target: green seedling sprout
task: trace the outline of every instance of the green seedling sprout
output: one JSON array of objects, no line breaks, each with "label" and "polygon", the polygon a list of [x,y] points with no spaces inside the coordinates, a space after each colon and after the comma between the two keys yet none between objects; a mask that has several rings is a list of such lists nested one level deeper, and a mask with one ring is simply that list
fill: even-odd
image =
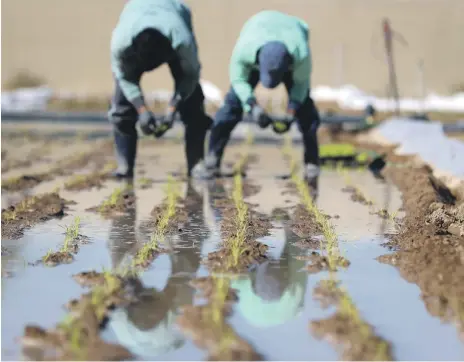
[{"label": "green seedling sprout", "polygon": [[165,191],[166,197],[163,212],[158,222],[156,227],[151,236],[149,242],[144,244],[137,254],[136,258],[134,260],[135,265],[141,264],[150,258],[152,254],[152,251],[157,250],[159,241],[164,239],[170,221],[176,212],[176,208],[180,194],[179,186],[174,178],[170,176],[165,187]]},{"label": "green seedling sprout", "polygon": [[[308,211],[314,215],[317,222],[320,225],[326,242],[325,245],[321,244],[321,250],[325,250],[328,256],[329,268],[329,280],[333,286],[337,283],[335,270],[336,270],[338,258],[341,256],[339,248],[337,235],[333,226],[312,201],[309,191],[306,184],[296,173],[292,173],[292,179],[299,192],[302,202]],[[339,312],[354,322],[357,327],[362,338],[366,339],[372,337],[372,332],[368,324],[363,321],[358,310],[348,293],[344,289],[340,288],[341,296],[339,303]],[[388,349],[388,345],[383,341],[377,345],[376,357],[382,360],[389,360]],[[294,159],[290,148],[286,148],[285,153],[290,159]],[[338,164],[337,169],[339,172],[343,170],[342,166]],[[348,176],[345,180],[351,181]]]}]

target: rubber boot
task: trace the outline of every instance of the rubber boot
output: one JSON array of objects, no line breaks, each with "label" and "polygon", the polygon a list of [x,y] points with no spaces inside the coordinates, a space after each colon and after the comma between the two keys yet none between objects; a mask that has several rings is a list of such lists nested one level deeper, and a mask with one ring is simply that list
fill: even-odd
[{"label": "rubber boot", "polygon": [[303,178],[307,184],[309,188],[311,196],[314,202],[317,199],[318,195],[318,182],[320,171],[320,169],[318,165],[307,163],[309,164],[305,164],[303,172]]},{"label": "rubber boot", "polygon": [[115,149],[115,153],[118,165],[117,170],[112,173],[112,177],[119,180],[130,179],[134,178],[134,170],[136,154],[137,142],[137,134],[129,134],[123,133],[118,130],[115,130],[114,133]]}]

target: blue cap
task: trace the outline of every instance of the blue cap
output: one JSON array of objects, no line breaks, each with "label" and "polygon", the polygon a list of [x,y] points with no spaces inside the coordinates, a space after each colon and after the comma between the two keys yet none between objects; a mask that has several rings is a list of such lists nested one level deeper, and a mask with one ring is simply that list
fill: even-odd
[{"label": "blue cap", "polygon": [[286,47],[283,43],[277,41],[273,41],[267,43],[261,47],[258,58],[260,74],[260,81],[263,86],[267,88],[275,88],[281,83],[285,73],[290,67],[292,59]]}]

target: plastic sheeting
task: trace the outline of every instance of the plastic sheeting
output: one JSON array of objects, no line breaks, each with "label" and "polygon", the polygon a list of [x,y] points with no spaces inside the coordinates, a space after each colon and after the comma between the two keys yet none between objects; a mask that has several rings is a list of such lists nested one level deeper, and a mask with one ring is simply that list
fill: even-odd
[{"label": "plastic sheeting", "polygon": [[[343,109],[364,110],[368,104],[372,104],[377,111],[394,111],[396,107],[396,103],[393,99],[379,98],[364,92],[352,85],[346,85],[339,88],[333,88],[326,86],[317,86],[311,90],[311,95],[315,101],[326,102],[335,102]],[[402,111],[419,112],[428,112],[432,111],[445,112],[464,112],[464,93],[458,93],[451,96],[441,96],[433,93],[428,95],[425,99],[405,98],[400,98],[400,108]]]},{"label": "plastic sheeting", "polygon": [[433,168],[438,170],[443,171],[460,178],[464,178],[464,142],[457,140],[448,138],[443,131],[443,125],[438,122],[426,122],[395,118],[386,121],[377,127],[376,132],[388,141],[400,145],[397,151],[400,154],[415,154],[419,156]]}]

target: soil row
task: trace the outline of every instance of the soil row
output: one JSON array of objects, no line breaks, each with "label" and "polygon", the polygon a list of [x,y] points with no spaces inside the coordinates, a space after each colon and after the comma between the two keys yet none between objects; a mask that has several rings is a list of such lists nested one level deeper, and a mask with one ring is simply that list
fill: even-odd
[{"label": "soil row", "polygon": [[[32,188],[45,181],[53,180],[55,177],[73,175],[75,171],[92,165],[94,170],[92,177],[87,180],[82,178],[82,176],[75,176],[68,181],[65,187],[70,190],[78,190],[94,186],[100,186],[100,181],[110,174],[108,173],[115,169],[115,162],[107,162],[107,157],[113,153],[113,146],[111,142],[105,140],[98,143],[92,150],[85,152],[57,161],[54,166],[47,171],[33,174],[25,174],[17,177],[13,177],[2,181],[2,190],[10,192],[16,192]],[[95,149],[99,150],[96,153]]]}]

